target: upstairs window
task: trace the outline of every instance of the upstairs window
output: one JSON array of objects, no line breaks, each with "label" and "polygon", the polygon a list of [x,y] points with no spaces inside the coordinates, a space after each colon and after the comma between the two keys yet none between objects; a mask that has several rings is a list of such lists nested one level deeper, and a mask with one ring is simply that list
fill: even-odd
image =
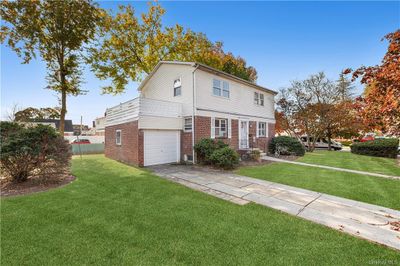
[{"label": "upstairs window", "polygon": [[187,132],[191,132],[192,130],[192,119],[190,116],[189,118],[185,118],[184,121],[184,131]]},{"label": "upstairs window", "polygon": [[174,81],[173,87],[174,89],[174,96],[180,96],[181,94],[181,80],[180,78],[175,80]]},{"label": "upstairs window", "polygon": [[259,94],[256,92],[254,92],[254,103],[257,105],[259,105]]},{"label": "upstairs window", "polygon": [[254,92],[254,103],[257,105],[264,106],[264,94],[256,92]]},{"label": "upstairs window", "polygon": [[116,136],[115,134],[116,138],[116,145],[121,145],[121,130],[116,130]]},{"label": "upstairs window", "polygon": [[216,96],[221,96],[227,98],[231,97],[230,96],[230,94],[229,83],[225,81],[221,81],[216,79],[213,79],[213,95]]}]

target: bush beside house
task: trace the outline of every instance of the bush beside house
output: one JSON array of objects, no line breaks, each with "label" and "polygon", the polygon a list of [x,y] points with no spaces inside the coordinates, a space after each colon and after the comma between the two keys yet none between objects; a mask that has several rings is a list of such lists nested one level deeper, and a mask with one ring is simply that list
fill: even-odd
[{"label": "bush beside house", "polygon": [[269,144],[268,149],[269,153],[273,154],[284,155],[289,155],[304,156],[305,153],[305,149],[301,142],[297,139],[292,137],[286,136],[277,136],[279,137],[274,137]]},{"label": "bush beside house", "polygon": [[373,141],[354,143],[350,146],[352,154],[353,153],[363,155],[382,157],[396,158],[398,153],[399,141],[400,140],[396,139],[392,138],[393,139],[378,139]]},{"label": "bush beside house", "polygon": [[22,182],[26,180],[31,176],[51,177],[52,175],[61,173],[69,163],[72,155],[70,146],[66,140],[53,128],[49,126],[40,125],[26,128],[16,123],[10,122],[0,122],[1,134],[0,166],[3,174],[10,178],[16,182]]},{"label": "bush beside house", "polygon": [[199,141],[194,147],[195,151],[196,151],[197,159],[200,163],[213,165],[225,169],[231,169],[239,164],[239,154],[228,146],[228,145],[223,142],[219,140],[217,141],[213,139],[206,138]]}]

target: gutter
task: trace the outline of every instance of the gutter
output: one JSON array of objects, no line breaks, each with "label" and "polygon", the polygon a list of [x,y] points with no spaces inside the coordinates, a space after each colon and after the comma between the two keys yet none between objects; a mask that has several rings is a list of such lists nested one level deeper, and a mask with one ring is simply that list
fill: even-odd
[{"label": "gutter", "polygon": [[195,68],[192,72],[192,87],[193,85],[192,92],[193,93],[192,98],[193,102],[192,107],[192,161],[194,165],[195,163],[195,153],[194,149],[195,141],[195,123],[196,105],[196,101],[195,97],[196,95],[195,76],[195,72],[199,67],[198,63],[194,64]]}]

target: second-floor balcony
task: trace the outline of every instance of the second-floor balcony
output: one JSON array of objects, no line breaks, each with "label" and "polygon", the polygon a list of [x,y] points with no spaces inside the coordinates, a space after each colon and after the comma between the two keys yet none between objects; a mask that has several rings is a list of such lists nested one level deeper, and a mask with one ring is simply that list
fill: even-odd
[{"label": "second-floor balcony", "polygon": [[182,117],[182,104],[180,103],[138,97],[136,98],[118,105],[107,109],[106,114],[106,126],[110,126],[127,122],[137,119],[142,116],[163,117],[179,118]]}]

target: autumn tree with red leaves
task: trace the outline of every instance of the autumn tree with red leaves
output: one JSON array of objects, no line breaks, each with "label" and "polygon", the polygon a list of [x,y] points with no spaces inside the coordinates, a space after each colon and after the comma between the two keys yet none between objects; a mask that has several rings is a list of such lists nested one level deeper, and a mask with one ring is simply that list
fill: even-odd
[{"label": "autumn tree with red leaves", "polygon": [[383,38],[389,41],[388,49],[380,65],[359,68],[354,71],[351,68],[344,71],[345,74],[352,73],[352,81],[360,78],[360,82],[366,86],[364,94],[357,99],[357,107],[365,125],[372,130],[380,130],[387,134],[400,136],[400,29],[395,32],[388,34]]}]

